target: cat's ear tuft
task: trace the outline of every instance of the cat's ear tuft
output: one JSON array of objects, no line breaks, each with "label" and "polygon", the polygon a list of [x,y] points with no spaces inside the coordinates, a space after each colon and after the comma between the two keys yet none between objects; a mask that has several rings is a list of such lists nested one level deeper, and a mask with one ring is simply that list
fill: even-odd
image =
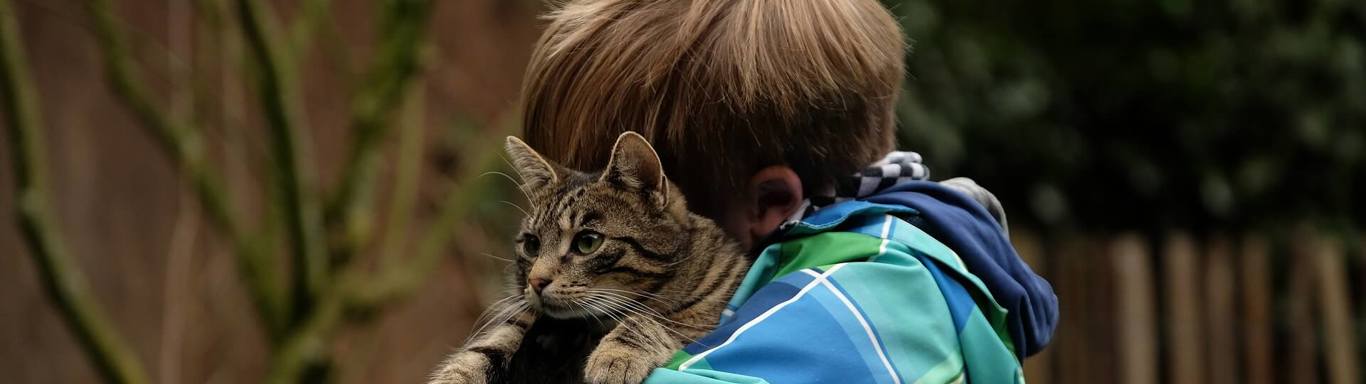
[{"label": "cat's ear tuft", "polygon": [[505,149],[510,158],[515,172],[521,177],[524,188],[535,189],[555,182],[559,179],[553,166],[538,153],[523,141],[513,136],[508,136],[505,145]]},{"label": "cat's ear tuft", "polygon": [[628,188],[643,189],[654,191],[663,191],[665,184],[665,177],[660,158],[656,152],[644,137],[635,132],[627,131],[619,136],[613,148],[607,167],[600,180],[624,186]]}]

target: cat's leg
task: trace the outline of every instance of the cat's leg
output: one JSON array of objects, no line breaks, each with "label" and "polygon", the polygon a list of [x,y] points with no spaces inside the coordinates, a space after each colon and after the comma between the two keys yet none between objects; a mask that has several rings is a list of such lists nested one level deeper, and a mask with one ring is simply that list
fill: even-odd
[{"label": "cat's leg", "polygon": [[491,329],[485,333],[477,336],[458,351],[448,357],[437,371],[432,374],[428,384],[484,384],[489,382],[491,378],[501,376],[508,367],[508,363],[521,345],[524,336],[535,320],[535,312],[529,309],[523,309],[517,313],[509,316],[501,324],[490,324]]},{"label": "cat's leg", "polygon": [[635,315],[627,317],[604,337],[588,358],[584,371],[587,384],[640,384],[652,370],[663,365],[683,343],[675,338],[671,332],[658,322]]}]

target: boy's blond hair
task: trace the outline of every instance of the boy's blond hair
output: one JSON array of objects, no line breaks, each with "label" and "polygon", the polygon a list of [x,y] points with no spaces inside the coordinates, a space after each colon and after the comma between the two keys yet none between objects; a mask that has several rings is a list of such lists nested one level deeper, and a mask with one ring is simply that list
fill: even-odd
[{"label": "boy's blond hair", "polygon": [[614,137],[627,130],[639,132],[656,145],[669,177],[682,188],[693,209],[712,217],[763,167],[782,164],[791,167],[802,179],[807,191],[828,185],[834,176],[851,173],[893,148],[894,107],[903,75],[904,42],[895,19],[875,0],[572,0],[547,15],[550,23],[533,52],[524,83],[524,135],[528,143],[554,161],[578,169],[600,169],[606,162]]}]

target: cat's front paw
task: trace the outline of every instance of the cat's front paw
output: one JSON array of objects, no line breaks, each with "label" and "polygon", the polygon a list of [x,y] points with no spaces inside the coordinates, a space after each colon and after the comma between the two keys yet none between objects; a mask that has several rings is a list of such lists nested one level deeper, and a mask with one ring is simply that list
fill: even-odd
[{"label": "cat's front paw", "polygon": [[441,368],[432,375],[429,384],[487,384],[491,365],[489,358],[485,354],[467,351],[463,351],[450,356],[443,364]]},{"label": "cat's front paw", "polygon": [[590,384],[638,384],[644,381],[651,371],[663,363],[653,361],[647,357],[648,353],[627,348],[604,348],[600,347],[589,356],[584,371],[586,382]]}]

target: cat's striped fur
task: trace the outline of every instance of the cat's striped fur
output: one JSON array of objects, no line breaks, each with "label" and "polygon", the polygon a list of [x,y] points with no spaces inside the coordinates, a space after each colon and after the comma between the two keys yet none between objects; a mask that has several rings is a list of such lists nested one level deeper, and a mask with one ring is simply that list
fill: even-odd
[{"label": "cat's striped fur", "polygon": [[606,169],[598,173],[582,173],[551,164],[520,140],[509,137],[506,149],[523,181],[522,188],[531,204],[517,240],[517,257],[514,280],[519,292],[493,308],[490,323],[459,351],[450,356],[433,375],[431,383],[536,382],[638,383],[682,346],[706,334],[714,326],[750,264],[745,254],[713,221],[689,212],[681,194],[664,176],[658,156],[642,136],[629,131],[618,138]]}]

